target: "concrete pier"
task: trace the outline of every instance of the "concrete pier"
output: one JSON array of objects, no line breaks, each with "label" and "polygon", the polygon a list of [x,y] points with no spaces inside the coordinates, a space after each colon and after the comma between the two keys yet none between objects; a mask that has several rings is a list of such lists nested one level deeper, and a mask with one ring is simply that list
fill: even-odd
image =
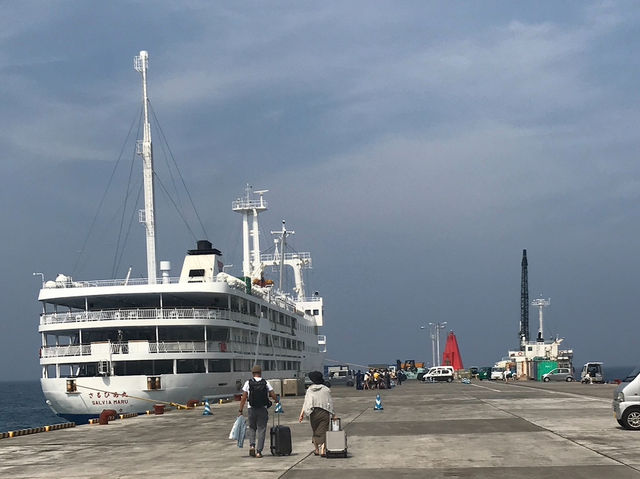
[{"label": "concrete pier", "polygon": [[412,381],[389,391],[379,391],[384,410],[374,411],[376,391],[360,391],[344,387],[333,387],[334,402],[348,435],[349,455],[348,459],[326,459],[312,455],[309,422],[297,423],[303,397],[285,397],[281,422],[293,428],[293,455],[275,458],[268,453],[268,436],[263,459],[248,457],[248,442],[242,450],[227,436],[237,415],[238,403],[211,404],[212,416],[203,416],[203,408],[169,411],[162,415],[140,416],[111,422],[107,425],[90,425],[0,440],[0,476],[18,478],[109,478],[175,477],[186,478],[233,477],[310,479],[332,477],[359,478],[546,478],[640,478],[640,433],[621,429],[612,415],[611,400],[614,387],[610,385],[553,384],[489,382],[422,384]]}]

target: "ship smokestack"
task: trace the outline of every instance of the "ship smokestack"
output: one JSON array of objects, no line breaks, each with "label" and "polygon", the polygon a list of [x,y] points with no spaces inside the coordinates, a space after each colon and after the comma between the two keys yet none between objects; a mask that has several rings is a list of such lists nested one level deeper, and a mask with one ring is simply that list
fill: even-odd
[{"label": "ship smokestack", "polygon": [[162,283],[165,284],[169,284],[170,282],[170,275],[171,265],[170,261],[161,261],[160,264],[160,268],[162,276]]}]

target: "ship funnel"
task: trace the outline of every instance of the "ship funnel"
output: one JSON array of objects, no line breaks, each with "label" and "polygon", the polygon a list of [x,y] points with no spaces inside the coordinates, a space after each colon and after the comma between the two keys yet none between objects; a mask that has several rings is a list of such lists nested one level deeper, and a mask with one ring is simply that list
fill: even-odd
[{"label": "ship funnel", "polygon": [[211,242],[207,240],[198,240],[196,246],[196,250],[188,250],[188,255],[210,255],[212,254],[221,256],[223,254],[219,250],[213,247]]},{"label": "ship funnel", "polygon": [[162,275],[162,283],[165,284],[169,284],[170,282],[170,275],[171,265],[170,261],[161,261],[160,264],[160,268]]},{"label": "ship funnel", "polygon": [[207,251],[212,249],[212,244],[210,241],[206,240],[198,240],[197,243],[197,250],[202,251]]}]

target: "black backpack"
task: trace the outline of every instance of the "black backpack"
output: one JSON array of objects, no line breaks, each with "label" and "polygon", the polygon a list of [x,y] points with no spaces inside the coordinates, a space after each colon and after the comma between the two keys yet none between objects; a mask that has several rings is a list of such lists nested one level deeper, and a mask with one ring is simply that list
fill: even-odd
[{"label": "black backpack", "polygon": [[253,378],[249,380],[249,404],[253,407],[271,407],[271,402],[268,397],[268,393],[267,382],[264,378],[259,381],[257,381]]}]

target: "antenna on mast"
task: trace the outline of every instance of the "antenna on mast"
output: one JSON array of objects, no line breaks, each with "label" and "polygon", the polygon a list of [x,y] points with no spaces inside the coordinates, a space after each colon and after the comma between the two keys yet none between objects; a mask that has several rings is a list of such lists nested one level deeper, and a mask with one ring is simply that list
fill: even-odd
[{"label": "antenna on mast", "polygon": [[550,298],[546,300],[541,297],[532,301],[531,305],[539,308],[539,328],[537,340],[539,342],[544,342],[543,331],[543,308],[550,305]]},{"label": "antenna on mast", "polygon": [[145,225],[146,233],[147,264],[148,280],[148,284],[156,284],[155,226],[154,212],[155,208],[151,132],[148,108],[147,83],[148,55],[148,51],[140,51],[140,55],[134,58],[134,68],[142,74],[143,100],[144,121],[143,128],[143,139],[137,143],[137,153],[142,157],[143,163],[144,197],[144,210],[139,210],[139,221]]},{"label": "antenna on mast", "polygon": [[[279,231],[271,231],[271,234],[280,236],[275,240],[280,243],[279,268],[279,290],[283,292],[283,275],[285,258],[286,246],[286,238],[290,235],[295,234],[295,231],[287,231],[285,225],[285,220],[282,220],[282,229]],[[277,255],[277,249],[276,251],[276,257]],[[277,260],[278,258],[274,258]]]}]

